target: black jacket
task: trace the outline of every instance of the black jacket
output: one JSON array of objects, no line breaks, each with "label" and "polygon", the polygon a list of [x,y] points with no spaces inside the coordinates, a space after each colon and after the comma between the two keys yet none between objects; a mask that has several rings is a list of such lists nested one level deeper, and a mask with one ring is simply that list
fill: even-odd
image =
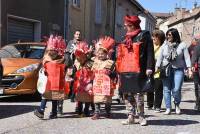
[{"label": "black jacket", "polygon": [[192,63],[192,67],[194,67],[194,66],[197,62],[199,68],[200,66],[200,44],[199,44],[195,46],[193,50],[192,58],[191,63]]},{"label": "black jacket", "polygon": [[[154,73],[155,63],[154,53],[153,42],[149,31],[143,31],[131,40],[133,41],[131,42],[143,42],[139,45],[141,45],[139,54],[140,68],[140,73],[129,72],[121,73],[119,74],[120,80],[120,85],[119,89],[123,92],[129,93],[129,92],[133,93],[137,93],[140,92],[144,85],[146,80],[147,80],[146,71],[148,69],[152,70]],[[122,44],[120,45],[124,45],[126,44]],[[129,64],[128,62],[127,64]]]}]

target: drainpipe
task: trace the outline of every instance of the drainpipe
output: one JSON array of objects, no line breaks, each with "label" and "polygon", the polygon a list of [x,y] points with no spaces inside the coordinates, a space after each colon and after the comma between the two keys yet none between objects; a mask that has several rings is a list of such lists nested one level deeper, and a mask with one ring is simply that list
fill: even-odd
[{"label": "drainpipe", "polygon": [[2,44],[1,41],[1,30],[2,26],[1,13],[2,8],[1,5],[1,0],[0,1],[0,47],[2,47],[1,44]]},{"label": "drainpipe", "polygon": [[114,2],[113,6],[114,4],[114,10],[113,8],[114,14],[114,18],[113,25],[114,27],[112,35],[115,40],[115,30],[116,26],[115,28],[116,22],[116,0],[114,0],[113,4]]},{"label": "drainpipe", "polygon": [[64,0],[64,36],[65,42],[67,40],[68,26],[68,2],[69,4],[68,0]]}]

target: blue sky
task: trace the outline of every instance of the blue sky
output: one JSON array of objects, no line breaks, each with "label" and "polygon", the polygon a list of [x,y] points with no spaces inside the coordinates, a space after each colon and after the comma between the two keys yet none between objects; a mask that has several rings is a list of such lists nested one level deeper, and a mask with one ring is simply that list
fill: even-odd
[{"label": "blue sky", "polygon": [[[165,13],[173,12],[175,7],[176,7],[176,2],[178,7],[181,7],[179,6],[184,7],[188,9],[191,9],[193,6],[195,0],[137,0],[143,7],[151,12],[165,12],[163,13],[167,12]],[[198,4],[199,6],[200,4],[200,0],[196,0]]]}]

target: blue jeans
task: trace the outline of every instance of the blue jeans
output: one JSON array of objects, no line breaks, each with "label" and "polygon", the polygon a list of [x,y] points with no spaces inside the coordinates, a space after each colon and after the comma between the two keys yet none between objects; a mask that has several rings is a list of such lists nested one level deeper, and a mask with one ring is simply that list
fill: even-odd
[{"label": "blue jeans", "polygon": [[181,101],[181,88],[183,83],[184,75],[184,69],[178,69],[172,68],[172,69],[171,73],[169,77],[165,78],[161,81],[163,81],[163,93],[165,101],[166,108],[170,108],[171,110],[171,94],[172,92],[172,97],[173,95],[175,105],[179,105]]},{"label": "blue jeans", "polygon": [[[56,100],[51,100],[52,102],[52,113],[53,115],[57,115],[57,105],[58,101]],[[46,107],[47,99],[42,99],[41,102],[39,111],[44,113]]]},{"label": "blue jeans", "polygon": [[44,112],[46,107],[47,99],[43,99],[41,100],[40,109],[43,113]]}]

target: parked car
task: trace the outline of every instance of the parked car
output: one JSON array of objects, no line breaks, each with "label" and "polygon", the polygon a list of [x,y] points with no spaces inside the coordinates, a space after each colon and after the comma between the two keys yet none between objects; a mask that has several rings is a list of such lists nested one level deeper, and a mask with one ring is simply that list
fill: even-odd
[{"label": "parked car", "polygon": [[30,42],[26,43],[20,43],[10,44],[5,46],[0,49],[0,56],[3,68],[3,74],[2,81],[0,87],[0,94],[6,95],[9,94],[13,94],[17,95],[22,94],[34,94],[36,91],[37,82],[39,69],[41,66],[42,59],[44,55],[46,47],[45,43],[33,43]]}]

